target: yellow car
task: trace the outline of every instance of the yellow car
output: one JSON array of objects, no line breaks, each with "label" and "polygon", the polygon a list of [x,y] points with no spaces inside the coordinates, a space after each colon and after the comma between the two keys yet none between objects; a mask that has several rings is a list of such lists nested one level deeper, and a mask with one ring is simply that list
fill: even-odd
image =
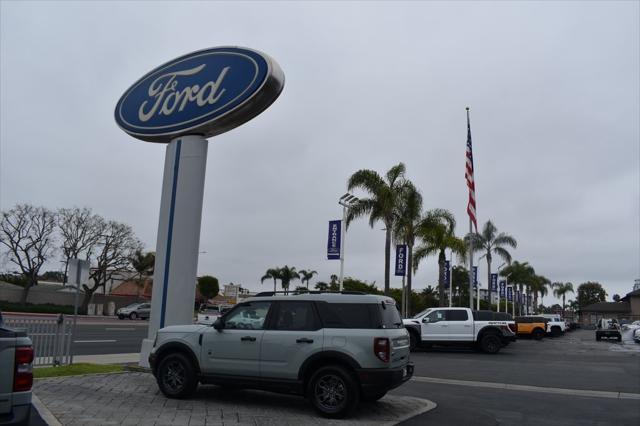
[{"label": "yellow car", "polygon": [[541,317],[525,316],[517,317],[516,316],[515,320],[517,327],[517,334],[521,336],[529,336],[537,340],[541,340],[545,335],[546,326],[546,322],[545,318]]}]

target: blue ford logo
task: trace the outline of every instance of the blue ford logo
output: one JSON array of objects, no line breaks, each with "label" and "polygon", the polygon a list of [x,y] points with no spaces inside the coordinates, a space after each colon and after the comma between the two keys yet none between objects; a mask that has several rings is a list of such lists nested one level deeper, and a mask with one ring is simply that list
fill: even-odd
[{"label": "blue ford logo", "polygon": [[117,104],[115,114],[116,123],[127,133],[139,139],[156,142],[168,142],[175,137],[191,134],[199,134],[207,138],[230,130],[258,115],[279,97],[284,85],[284,75],[276,62],[267,55],[250,49],[234,47],[220,47],[195,52],[173,60],[149,72],[126,91]]}]

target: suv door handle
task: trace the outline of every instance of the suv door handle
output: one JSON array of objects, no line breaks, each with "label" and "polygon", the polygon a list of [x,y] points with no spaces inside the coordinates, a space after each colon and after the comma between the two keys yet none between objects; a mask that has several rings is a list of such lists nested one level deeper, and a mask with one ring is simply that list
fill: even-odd
[{"label": "suv door handle", "polygon": [[298,343],[313,343],[314,341],[313,339],[305,338],[299,338],[295,341]]},{"label": "suv door handle", "polygon": [[241,337],[240,341],[252,341],[250,342],[256,341],[256,337],[249,336],[248,336]]}]

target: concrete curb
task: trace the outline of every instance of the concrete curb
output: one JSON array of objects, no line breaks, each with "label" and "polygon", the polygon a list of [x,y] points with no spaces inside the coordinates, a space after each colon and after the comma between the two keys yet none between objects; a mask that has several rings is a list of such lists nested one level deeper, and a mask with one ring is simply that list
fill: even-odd
[{"label": "concrete curb", "polygon": [[383,426],[393,426],[398,425],[412,418],[423,414],[436,408],[437,404],[433,401],[421,398],[411,397],[407,396],[403,396],[403,398],[410,398],[416,400],[420,400],[424,401],[425,406],[417,411],[409,413],[397,420],[389,422],[383,424]]},{"label": "concrete curb", "polygon": [[44,404],[40,400],[33,392],[32,395],[32,404],[42,419],[46,423],[50,426],[63,426],[58,420]]}]

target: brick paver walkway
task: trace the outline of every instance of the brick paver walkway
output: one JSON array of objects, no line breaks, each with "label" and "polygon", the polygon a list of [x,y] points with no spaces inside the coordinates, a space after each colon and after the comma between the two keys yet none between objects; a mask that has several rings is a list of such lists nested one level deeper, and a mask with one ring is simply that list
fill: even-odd
[{"label": "brick paver walkway", "polygon": [[361,405],[354,417],[344,421],[329,420],[318,416],[310,404],[303,398],[266,392],[246,390],[231,391],[215,386],[200,386],[196,394],[189,400],[167,399],[160,393],[152,375],[138,372],[114,374],[78,376],[35,380],[34,392],[57,419],[64,425],[236,425],[323,425],[336,424],[348,426],[381,425],[391,425],[434,408],[436,404],[424,399],[389,395],[375,403]]}]

